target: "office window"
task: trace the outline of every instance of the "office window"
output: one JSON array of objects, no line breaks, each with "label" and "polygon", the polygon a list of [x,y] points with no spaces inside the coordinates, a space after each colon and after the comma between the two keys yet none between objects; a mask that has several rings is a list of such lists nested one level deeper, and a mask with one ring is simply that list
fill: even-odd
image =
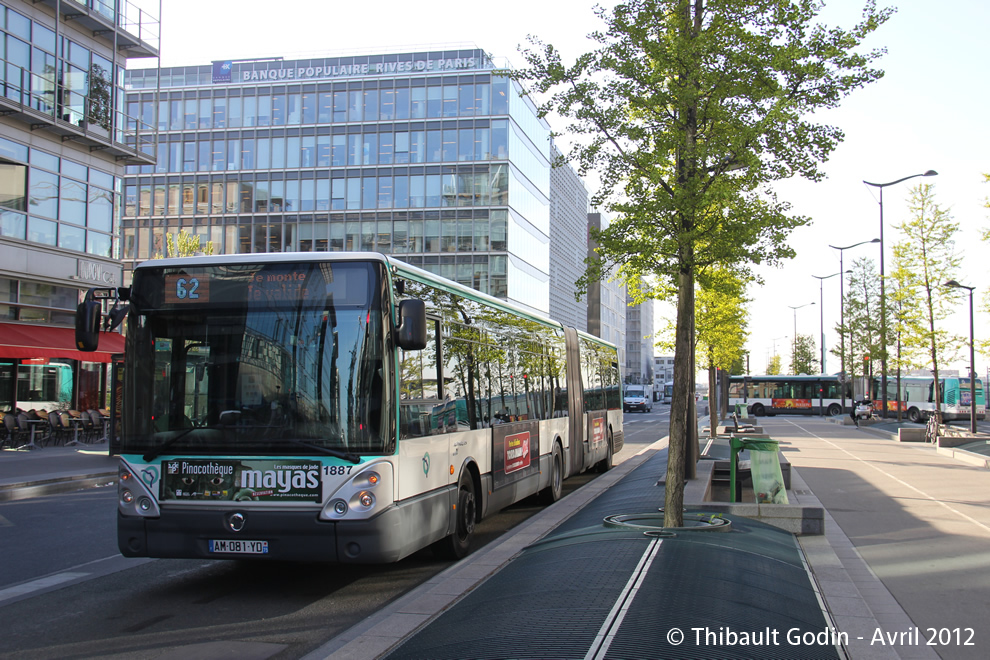
[{"label": "office window", "polygon": [[380,102],[381,104],[379,116],[381,120],[395,120],[395,89],[384,89],[380,91]]},{"label": "office window", "polygon": [[291,136],[286,139],[286,168],[296,168],[300,167],[301,151],[301,138],[298,136]]},{"label": "office window", "polygon": [[333,92],[333,122],[338,123],[346,122],[347,120],[348,98],[347,93],[343,91],[338,92]]},{"label": "office window", "polygon": [[324,92],[319,94],[318,116],[318,122],[322,124],[330,123],[333,119],[333,94],[330,92]]},{"label": "office window", "polygon": [[213,99],[213,128],[226,128],[226,113],[227,99],[221,97]]},{"label": "office window", "polygon": [[273,111],[272,96],[262,95],[257,98],[257,126],[268,126],[273,124]]},{"label": "office window", "polygon": [[395,119],[401,120],[410,119],[410,89],[406,88],[400,88],[395,90],[395,96],[394,100],[395,104]]},{"label": "office window", "polygon": [[378,90],[364,90],[363,94],[364,98],[364,121],[374,121],[378,119],[379,112],[378,101]]},{"label": "office window", "polygon": [[443,86],[443,94],[442,117],[458,117],[458,88],[454,85],[449,84]]},{"label": "office window", "polygon": [[210,98],[201,98],[198,102],[198,128],[212,128],[212,103]]},{"label": "office window", "polygon": [[331,140],[333,136],[327,135],[316,136],[316,166],[322,168],[331,166],[332,160]]},{"label": "office window", "polygon": [[312,124],[316,123],[317,111],[317,105],[318,101],[315,93],[302,94],[302,116],[301,120],[303,124]]},{"label": "office window", "polygon": [[317,166],[316,165],[317,140],[315,135],[311,136],[303,136],[301,142],[301,155],[300,166],[308,168]]},{"label": "office window", "polygon": [[58,201],[59,179],[57,175],[32,167],[30,171],[30,182],[28,192],[28,203],[33,215],[40,215],[54,219],[58,217]]},{"label": "office window", "polygon": [[276,126],[281,126],[286,124],[287,115],[286,100],[285,94],[275,94],[271,100],[271,125]]},{"label": "office window", "polygon": [[87,204],[87,196],[86,185],[62,176],[59,194],[59,220],[82,226],[86,226]]},{"label": "office window", "polygon": [[186,99],[184,102],[184,119],[183,128],[189,130],[195,129],[198,123],[197,118],[197,103],[196,99]]},{"label": "office window", "polygon": [[299,125],[302,120],[302,97],[301,93],[291,93],[287,95],[287,124],[292,125]]},{"label": "office window", "polygon": [[29,241],[55,246],[57,237],[57,224],[56,222],[34,217],[29,218],[28,237]]},{"label": "office window", "polygon": [[388,133],[380,133],[378,136],[379,144],[378,163],[383,165],[392,164],[393,160],[394,142],[394,135],[389,131]]},{"label": "office window", "polygon": [[242,125],[245,127],[252,127],[257,125],[257,98],[253,96],[248,96],[243,98],[243,118]]},{"label": "office window", "polygon": [[410,117],[416,119],[425,118],[427,113],[427,89],[424,87],[414,87],[410,89],[411,105]]}]

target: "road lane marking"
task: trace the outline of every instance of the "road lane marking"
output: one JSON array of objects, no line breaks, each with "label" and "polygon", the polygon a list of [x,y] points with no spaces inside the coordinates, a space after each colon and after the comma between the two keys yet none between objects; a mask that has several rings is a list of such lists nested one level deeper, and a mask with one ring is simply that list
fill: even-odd
[{"label": "road lane marking", "polygon": [[647,548],[602,625],[593,643],[585,657],[585,660],[600,660],[604,658],[631,604],[643,582],[651,565],[659,551],[662,540],[655,537]]},{"label": "road lane marking", "polygon": [[67,582],[88,576],[90,573],[82,572],[64,572],[41,578],[18,585],[0,590],[0,602],[23,596],[38,591],[52,587]]}]

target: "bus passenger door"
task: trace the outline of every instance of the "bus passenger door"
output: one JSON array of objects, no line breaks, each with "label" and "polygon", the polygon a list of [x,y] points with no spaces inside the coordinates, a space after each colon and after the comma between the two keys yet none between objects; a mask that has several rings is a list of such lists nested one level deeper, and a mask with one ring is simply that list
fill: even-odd
[{"label": "bus passenger door", "polygon": [[427,317],[427,347],[419,351],[400,351],[399,378],[399,469],[398,500],[403,500],[446,488],[448,481],[449,449],[449,437],[445,432],[447,412],[439,376],[439,366],[442,365],[439,340],[439,319]]}]

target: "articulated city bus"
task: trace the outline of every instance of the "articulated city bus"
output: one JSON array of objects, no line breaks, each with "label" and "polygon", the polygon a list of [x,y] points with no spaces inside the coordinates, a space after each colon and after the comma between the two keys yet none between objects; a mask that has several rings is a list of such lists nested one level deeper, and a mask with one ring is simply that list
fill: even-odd
[{"label": "articulated city bus", "polygon": [[623,444],[621,392],[616,348],[596,338],[375,252],[235,255],[150,260],[137,266],[128,289],[93,289],[78,311],[77,345],[95,349],[101,299],[117,297],[127,305],[122,431],[111,449],[120,456],[118,545],[125,556],[381,562],[396,561],[428,545],[450,557],[467,554],[477,521],[541,490],[550,502],[560,497],[563,478],[595,467],[605,471]]},{"label": "articulated city bus", "polygon": [[[896,376],[888,376],[888,410],[896,410],[898,405],[905,412],[909,421],[922,422],[935,413],[934,377],[901,377],[901,397],[896,396],[897,380]],[[941,408],[943,420],[969,420],[971,416],[971,398],[969,377],[948,377],[940,379]],[[982,379],[975,379],[976,413],[977,419],[982,420],[985,416],[986,402]],[[872,392],[874,404],[881,408],[881,378],[874,378]]]},{"label": "articulated city bus", "polygon": [[774,376],[731,376],[728,397],[730,407],[736,404],[746,404],[748,412],[756,416],[779,414],[826,414],[832,416],[843,414],[842,401],[842,387],[845,387],[845,399],[847,407],[852,404],[853,392],[849,383],[843,385],[836,376],[824,375]]}]

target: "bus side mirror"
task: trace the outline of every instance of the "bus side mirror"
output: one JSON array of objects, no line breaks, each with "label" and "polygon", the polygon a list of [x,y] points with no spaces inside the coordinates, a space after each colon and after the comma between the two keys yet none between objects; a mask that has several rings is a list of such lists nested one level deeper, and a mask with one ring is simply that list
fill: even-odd
[{"label": "bus side mirror", "polygon": [[427,344],[427,330],[425,304],[422,300],[407,299],[400,302],[398,311],[400,324],[398,328],[398,346],[407,351],[424,349]]},{"label": "bus side mirror", "polygon": [[99,344],[99,330],[101,319],[101,302],[91,300],[78,304],[75,320],[75,342],[78,350],[88,352],[96,351]]}]

